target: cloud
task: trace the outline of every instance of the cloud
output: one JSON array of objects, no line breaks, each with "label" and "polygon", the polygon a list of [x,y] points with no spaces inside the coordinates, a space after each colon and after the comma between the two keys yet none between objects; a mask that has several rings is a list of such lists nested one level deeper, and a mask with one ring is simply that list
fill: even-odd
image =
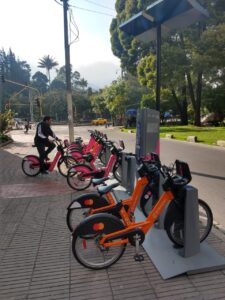
[{"label": "cloud", "polygon": [[107,62],[103,61],[99,61],[92,64],[80,66],[76,70],[80,72],[81,76],[82,77],[86,80],[88,81],[88,85],[95,89],[103,88],[105,86],[111,84],[111,82],[119,77],[121,73],[121,70],[119,64],[119,60],[117,64],[109,61]]}]

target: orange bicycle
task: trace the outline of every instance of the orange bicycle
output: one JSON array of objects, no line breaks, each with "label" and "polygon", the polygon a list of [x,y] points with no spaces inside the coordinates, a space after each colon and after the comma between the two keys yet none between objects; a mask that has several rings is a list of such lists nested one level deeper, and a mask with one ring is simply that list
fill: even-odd
[{"label": "orange bicycle", "polygon": [[[191,176],[188,164],[182,161],[176,160],[176,166],[177,174],[172,176],[168,172],[163,186],[164,192],[151,211],[145,221],[136,223],[130,211],[132,207],[127,208],[126,203],[122,202],[118,203],[117,207],[120,218],[108,213],[100,213],[89,216],[82,221],[73,232],[72,245],[72,249],[74,256],[80,264],[91,269],[103,269],[109,267],[120,259],[124,252],[128,243],[136,247],[135,260],[142,260],[143,258],[139,253],[139,247],[144,241],[146,233],[149,231],[168,203],[170,207],[174,201],[184,201],[185,193],[185,187],[191,180]],[[138,171],[143,181],[145,180],[150,182],[159,177],[160,168],[148,162],[143,162]],[[139,198],[137,192],[134,204],[135,208]]]},{"label": "orange bicycle", "polygon": [[[118,216],[118,211],[119,207],[115,198],[112,192],[112,189],[118,186],[118,183],[115,183],[108,186],[101,186],[97,188],[97,192],[86,193],[78,196],[71,202],[67,208],[67,225],[71,233],[83,218],[85,216],[87,216],[101,212],[109,212]],[[137,204],[137,200],[142,193],[143,193],[143,189],[147,187],[149,182],[148,182],[147,178],[140,177],[131,196],[127,199],[122,202],[128,210],[129,214],[133,214]],[[107,178],[103,179],[91,179],[95,186],[96,185],[103,183]],[[151,159],[152,164],[158,163],[159,157],[157,162],[153,153],[149,159]],[[140,162],[144,160],[141,158]],[[153,184],[152,187],[153,190]]]},{"label": "orange bicycle", "polygon": [[[117,203],[114,193],[112,191],[114,187],[118,186],[118,182],[108,186],[102,186],[98,187],[97,192],[86,193],[78,196],[70,203],[67,209],[67,217],[66,219],[68,228],[72,232],[83,219],[83,218],[97,213],[104,212],[110,213],[120,218],[121,218],[119,212],[121,205],[121,203]],[[156,177],[150,181],[140,176],[137,182],[132,196],[122,201],[122,203],[131,217],[134,215],[137,203],[137,198],[140,205],[140,207],[146,218],[159,199],[159,183],[161,185],[163,180]],[[169,206],[166,211],[166,214],[164,220],[164,227],[170,239],[176,246],[181,247],[184,245],[184,219],[185,205],[184,201],[179,201],[175,200]],[[211,210],[207,203],[200,199],[198,199],[199,231],[199,239],[202,243],[206,238],[211,230],[213,223],[213,215]],[[148,159],[148,164],[157,164],[163,177],[165,177],[167,173],[173,174],[173,167],[162,166],[158,156],[154,153],[151,153],[151,155]],[[94,179],[94,186],[104,183],[107,178],[103,178],[101,179]],[[147,158],[142,158],[138,163],[142,162]]]}]

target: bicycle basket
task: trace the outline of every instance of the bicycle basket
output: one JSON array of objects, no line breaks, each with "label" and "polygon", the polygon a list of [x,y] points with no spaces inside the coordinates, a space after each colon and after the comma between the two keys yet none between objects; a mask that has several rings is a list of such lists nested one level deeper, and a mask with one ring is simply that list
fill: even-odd
[{"label": "bicycle basket", "polygon": [[180,160],[176,160],[175,162],[176,168],[176,174],[181,177],[188,183],[192,180],[192,177],[190,172],[189,165],[187,163]]}]

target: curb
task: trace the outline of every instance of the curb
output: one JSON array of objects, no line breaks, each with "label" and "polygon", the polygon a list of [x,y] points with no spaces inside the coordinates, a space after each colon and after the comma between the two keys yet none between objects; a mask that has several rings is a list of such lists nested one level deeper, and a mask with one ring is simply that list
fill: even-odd
[{"label": "curb", "polygon": [[9,140],[3,143],[0,143],[0,148],[2,148],[7,145],[14,142],[13,141],[12,139]]}]

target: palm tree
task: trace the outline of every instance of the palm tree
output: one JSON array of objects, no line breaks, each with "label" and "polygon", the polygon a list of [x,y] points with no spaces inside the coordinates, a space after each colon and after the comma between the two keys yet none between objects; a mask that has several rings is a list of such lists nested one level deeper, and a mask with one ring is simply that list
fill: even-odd
[{"label": "palm tree", "polygon": [[54,67],[58,65],[58,62],[55,61],[53,57],[51,57],[48,55],[44,56],[42,57],[44,58],[39,59],[38,66],[40,68],[45,68],[46,70],[47,76],[49,81],[49,85],[51,81],[50,80],[50,70]]}]

